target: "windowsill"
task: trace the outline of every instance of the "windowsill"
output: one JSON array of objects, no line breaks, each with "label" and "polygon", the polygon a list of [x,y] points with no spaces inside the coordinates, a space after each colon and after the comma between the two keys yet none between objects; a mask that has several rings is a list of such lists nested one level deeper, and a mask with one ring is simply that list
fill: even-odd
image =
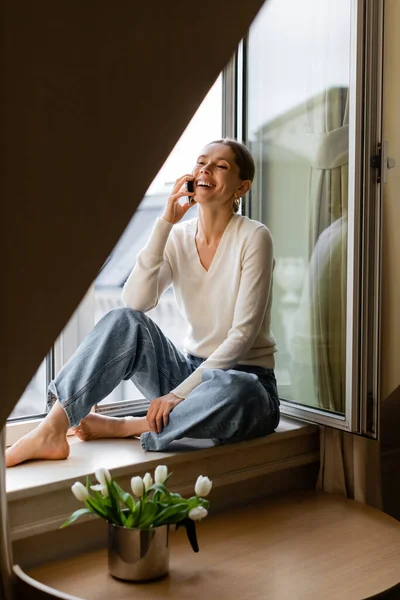
[{"label": "windowsill", "polygon": [[101,467],[107,468],[115,478],[133,472],[134,468],[150,470],[160,463],[172,465],[176,456],[180,462],[190,460],[188,451],[200,450],[215,447],[211,441],[188,441],[179,443],[180,451],[177,442],[174,450],[167,452],[143,452],[138,439],[104,439],[83,443],[72,434],[68,439],[70,447],[70,455],[67,460],[59,461],[37,461],[23,464],[6,470],[6,477],[7,497],[9,502],[33,496],[66,488],[77,480],[82,479],[89,475],[94,481],[94,472]]},{"label": "windowsill", "polygon": [[[71,485],[77,480],[84,482],[87,475],[94,481],[94,471],[100,467],[106,467],[122,487],[128,490],[132,475],[143,475],[147,471],[153,471],[157,464],[166,464],[174,474],[170,482],[170,488],[185,495],[193,493],[194,482],[199,474],[208,475],[213,481],[213,505],[216,510],[221,509],[228,497],[241,502],[249,501],[257,495],[267,495],[281,490],[275,487],[291,486],[296,469],[311,469],[314,473],[319,463],[319,427],[290,418],[282,417],[277,431],[269,436],[245,442],[223,446],[213,446],[211,441],[183,440],[170,445],[170,452],[143,452],[138,439],[110,440],[100,440],[83,443],[75,438],[70,438],[71,453],[69,459],[64,461],[39,461],[23,464],[6,471],[6,481],[11,538],[14,542],[39,535],[57,531],[61,525],[79,505],[70,490]],[[235,493],[225,493],[231,485],[235,485]],[[90,515],[78,522],[84,522],[94,518]],[[247,486],[236,486],[245,481]],[[248,495],[239,499],[240,493]]]}]

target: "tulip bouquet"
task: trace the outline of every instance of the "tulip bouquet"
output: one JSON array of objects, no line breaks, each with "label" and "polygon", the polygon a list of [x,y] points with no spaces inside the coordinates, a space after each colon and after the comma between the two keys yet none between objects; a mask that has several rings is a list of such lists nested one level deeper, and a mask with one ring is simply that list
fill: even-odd
[{"label": "tulip bouquet", "polygon": [[85,507],[74,512],[61,527],[66,527],[83,515],[91,513],[96,515],[115,525],[126,528],[151,529],[164,525],[176,524],[176,528],[182,525],[186,528],[188,538],[194,551],[198,553],[198,546],[196,536],[195,522],[207,516],[210,502],[202,497],[210,493],[213,484],[208,477],[199,476],[195,485],[195,495],[187,499],[183,498],[180,494],[170,492],[165,484],[171,475],[165,465],[158,465],[154,473],[154,481],[150,473],[146,473],[144,477],[136,476],[131,478],[131,485],[132,495],[124,491],[112,478],[107,469],[99,469],[94,473],[98,483],[92,486],[87,477],[86,486],[79,482],[74,483],[71,489],[77,500],[84,503]]}]

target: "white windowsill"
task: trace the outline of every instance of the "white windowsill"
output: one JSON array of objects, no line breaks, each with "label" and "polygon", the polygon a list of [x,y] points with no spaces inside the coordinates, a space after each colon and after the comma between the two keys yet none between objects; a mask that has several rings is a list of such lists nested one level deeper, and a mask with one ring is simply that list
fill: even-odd
[{"label": "white windowsill", "polygon": [[[77,480],[83,480],[89,474],[94,480],[94,472],[101,467],[107,468],[114,477],[121,476],[131,472],[136,468],[151,470],[158,464],[167,462],[173,464],[175,455],[179,456],[179,460],[185,460],[184,454],[178,451],[162,452],[144,452],[141,448],[139,439],[104,439],[83,443],[77,437],[71,436],[68,439],[70,447],[70,455],[67,460],[57,461],[41,461],[29,462],[6,470],[7,497],[9,502],[41,494],[45,491],[50,492],[64,489]],[[181,443],[182,449],[186,451],[189,460],[188,450],[214,447],[211,441],[198,441],[195,447],[191,447],[190,443]]]},{"label": "white windowsill", "polygon": [[5,441],[6,447],[8,447],[15,443],[19,439],[34,429],[43,419],[41,418],[31,418],[23,421],[13,422],[6,423],[6,437]]}]

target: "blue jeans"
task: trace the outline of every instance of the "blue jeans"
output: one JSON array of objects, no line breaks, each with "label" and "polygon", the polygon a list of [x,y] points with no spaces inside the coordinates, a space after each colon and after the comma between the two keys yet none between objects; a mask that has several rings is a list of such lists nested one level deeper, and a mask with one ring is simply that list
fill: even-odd
[{"label": "blue jeans", "polygon": [[[168,394],[194,371],[205,359],[181,353],[150,318],[141,312],[126,308],[120,308],[111,311],[100,320],[49,386],[49,399],[54,394],[64,409],[71,427],[77,426],[89,413],[92,406],[104,399],[121,381],[130,379],[148,400]],[[168,424],[161,433],[148,432],[141,435],[142,449],[149,451],[162,451],[170,442],[186,437],[201,439],[212,439],[218,443],[237,442],[266,435],[274,431],[279,422],[279,401],[273,369],[240,365],[236,365],[234,369],[225,371],[217,369],[206,369],[203,374],[202,383],[189,394],[186,399],[176,406],[170,414]]]}]

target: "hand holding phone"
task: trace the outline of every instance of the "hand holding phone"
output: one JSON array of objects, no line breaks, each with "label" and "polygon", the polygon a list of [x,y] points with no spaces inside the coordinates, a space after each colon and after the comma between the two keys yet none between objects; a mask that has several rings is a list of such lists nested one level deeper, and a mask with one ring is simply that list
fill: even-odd
[{"label": "hand holding phone", "polygon": [[[189,181],[188,180],[186,185],[188,193],[189,192],[194,192],[194,181],[192,180]],[[194,198],[192,196],[188,196],[188,204],[192,204],[194,202]]]}]

